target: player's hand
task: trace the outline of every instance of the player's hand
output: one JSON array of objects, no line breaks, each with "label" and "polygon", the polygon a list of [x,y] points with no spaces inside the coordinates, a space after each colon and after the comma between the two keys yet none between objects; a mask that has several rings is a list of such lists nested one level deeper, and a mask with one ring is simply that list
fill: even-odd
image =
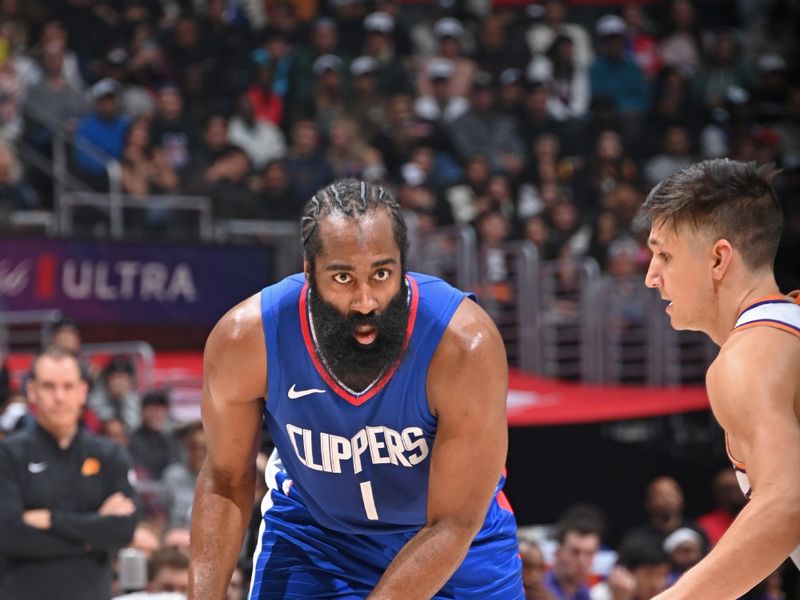
[{"label": "player's hand", "polygon": [[127,497],[121,492],[115,492],[106,499],[98,510],[98,513],[102,516],[127,516],[133,514],[136,509],[135,505],[131,499]]},{"label": "player's hand", "polygon": [[612,594],[613,600],[632,600],[636,591],[636,580],[633,574],[627,569],[621,566],[616,566],[608,577],[607,582]]},{"label": "player's hand", "polygon": [[23,513],[23,522],[29,526],[32,527],[43,530],[48,530],[51,526],[51,512],[47,509],[34,509],[32,510],[28,510]]}]

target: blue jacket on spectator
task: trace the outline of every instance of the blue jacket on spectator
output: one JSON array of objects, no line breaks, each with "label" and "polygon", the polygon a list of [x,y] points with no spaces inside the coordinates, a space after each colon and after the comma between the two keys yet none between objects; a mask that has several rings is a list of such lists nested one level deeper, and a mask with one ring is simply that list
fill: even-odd
[{"label": "blue jacket on spectator", "polygon": [[[76,139],[88,142],[117,160],[121,158],[129,121],[127,117],[119,116],[109,119],[102,119],[96,114],[91,114],[81,119],[75,135]],[[105,163],[100,163],[76,145],[74,156],[76,163],[79,168],[92,174],[102,174],[105,170]]]},{"label": "blue jacket on spectator", "polygon": [[617,62],[599,54],[590,68],[590,79],[593,98],[606,96],[613,100],[617,110],[621,113],[644,113],[648,107],[648,101],[647,84],[639,67],[631,58],[626,57]]}]

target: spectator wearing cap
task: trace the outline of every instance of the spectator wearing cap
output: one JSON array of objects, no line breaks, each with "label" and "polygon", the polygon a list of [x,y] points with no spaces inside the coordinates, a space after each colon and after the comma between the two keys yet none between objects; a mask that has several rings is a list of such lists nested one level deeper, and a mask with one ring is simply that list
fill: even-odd
[{"label": "spectator wearing cap", "polygon": [[520,123],[521,138],[531,144],[543,134],[553,134],[562,140],[562,145],[571,151],[574,144],[570,134],[568,122],[559,121],[553,117],[549,110],[550,94],[550,86],[542,80],[544,74],[529,68],[526,73],[525,80],[525,92],[523,114]]},{"label": "spectator wearing cap", "polygon": [[416,114],[420,117],[427,120],[447,124],[466,113],[469,108],[469,102],[466,97],[454,96],[453,91],[453,78],[455,69],[451,60],[437,57],[429,60],[425,68],[426,74],[431,84],[432,96],[419,96],[415,101],[414,109]]},{"label": "spectator wearing cap", "polygon": [[[107,188],[106,166],[111,160],[121,160],[125,137],[129,122],[128,116],[120,114],[119,99],[120,84],[113,79],[107,78],[101,80],[92,86],[90,93],[94,106],[94,111],[81,119],[75,132],[76,146],[74,152],[75,163],[80,172],[96,187],[103,189]],[[102,159],[94,152],[90,154],[83,144],[103,155]]]},{"label": "spectator wearing cap", "polygon": [[238,102],[238,111],[230,118],[228,132],[228,140],[231,144],[242,148],[247,155],[253,168],[261,170],[268,162],[285,157],[287,149],[285,139],[281,130],[268,120],[257,120],[250,97],[246,92],[240,95]]},{"label": "spectator wearing cap", "polygon": [[598,20],[596,27],[598,38],[599,53],[590,69],[590,82],[593,100],[600,98],[606,98],[610,100],[619,114],[629,117],[635,117],[645,112],[648,106],[647,85],[641,70],[634,60],[628,56],[625,50],[625,37],[627,30],[625,23],[620,17],[608,14]]},{"label": "spectator wearing cap", "polygon": [[135,430],[141,425],[141,397],[136,387],[134,364],[124,356],[114,356],[101,372],[98,384],[89,396],[89,406],[103,422],[115,417],[121,418],[130,432]]},{"label": "spectator wearing cap", "polygon": [[397,190],[397,198],[401,208],[413,215],[415,220],[415,226],[419,232],[429,232],[439,225],[438,202],[436,194],[428,179],[428,175],[418,163],[410,162],[402,165],[400,183]]},{"label": "spectator wearing cap", "polygon": [[130,77],[130,71],[128,65],[129,55],[126,49],[122,47],[117,47],[108,52],[103,63],[102,76],[113,79],[120,84],[120,104],[122,112],[133,119],[141,116],[150,115],[156,106],[150,91]]},{"label": "spectator wearing cap", "polygon": [[144,395],[141,402],[141,426],[132,432],[129,439],[129,449],[134,466],[143,479],[160,479],[165,468],[179,460],[179,447],[176,440],[171,434],[171,428],[169,410],[170,401],[168,393],[164,391],[151,391]]},{"label": "spectator wearing cap", "polygon": [[480,72],[473,82],[470,110],[450,123],[448,129],[455,148],[462,160],[467,160],[475,154],[486,154],[491,162],[491,168],[515,176],[520,172],[525,162],[525,146],[519,136],[517,126],[513,119],[497,112],[495,108],[496,93],[492,79],[488,73]]},{"label": "spectator wearing cap", "polygon": [[701,64],[701,49],[700,34],[694,6],[690,0],[672,0],[669,9],[669,29],[660,42],[659,49],[664,64],[680,69],[688,76],[694,75],[699,69]]},{"label": "spectator wearing cap", "polygon": [[314,76],[313,69],[314,61],[321,56],[329,54],[339,56],[347,66],[352,58],[340,49],[340,38],[338,24],[332,17],[321,17],[312,22],[309,43],[299,45],[293,50],[291,97],[293,102],[305,107],[311,104],[313,97],[313,86]]},{"label": "spectator wearing cap", "polygon": [[355,120],[367,139],[371,138],[386,125],[386,98],[379,88],[377,76],[380,66],[376,59],[370,56],[362,56],[355,59],[350,65],[350,71],[352,82],[353,97],[349,105],[349,113]]},{"label": "spectator wearing cap", "polygon": [[473,80],[478,70],[477,64],[470,58],[464,55],[462,43],[465,32],[463,25],[459,20],[451,17],[444,17],[436,22],[432,28],[437,40],[437,51],[435,56],[420,63],[417,81],[417,96],[433,96],[432,82],[427,71],[427,65],[436,58],[450,61],[453,67],[453,73],[449,82],[450,92],[453,97],[469,98]]},{"label": "spectator wearing cap", "polygon": [[413,20],[404,9],[401,4],[394,0],[375,0],[374,5],[374,11],[387,13],[394,19],[395,25],[393,32],[393,39],[396,56],[405,63],[408,59],[412,58],[413,50],[408,24]]},{"label": "spectator wearing cap", "polygon": [[363,55],[373,57],[378,63],[379,67],[376,73],[379,89],[387,96],[402,92],[412,92],[413,88],[407,72],[400,61],[395,48],[393,35],[395,28],[395,20],[389,13],[378,11],[369,14],[365,19],[363,26],[366,35],[363,46]]},{"label": "spectator wearing cap", "polygon": [[497,78],[499,84],[498,101],[498,110],[502,113],[514,119],[517,123],[521,123],[524,118],[525,112],[525,96],[526,92],[524,75],[522,70],[514,67],[510,67],[501,71]]},{"label": "spectator wearing cap", "polygon": [[564,35],[572,40],[574,45],[574,60],[576,69],[587,69],[592,63],[594,56],[590,38],[588,32],[579,24],[567,22],[567,3],[563,0],[547,0],[544,4],[544,21],[535,24],[526,32],[526,39],[531,53],[535,56],[545,54],[559,35]]},{"label": "spectator wearing cap", "polygon": [[767,124],[775,121],[783,116],[786,106],[789,93],[788,72],[787,62],[781,55],[774,53],[761,55],[756,61],[756,66],[758,73],[758,81],[753,92],[753,100],[756,119],[761,123]]},{"label": "spectator wearing cap", "polygon": [[348,100],[344,74],[344,63],[339,56],[327,54],[316,59],[313,66],[314,79],[314,94],[313,113],[320,131],[325,135],[329,133],[332,122],[338,115],[346,114]]},{"label": "spectator wearing cap", "polygon": [[705,540],[696,530],[686,527],[682,527],[673,532],[664,540],[663,549],[668,556],[671,564],[671,569],[668,579],[668,584],[672,584],[684,573],[700,561],[704,557]]}]

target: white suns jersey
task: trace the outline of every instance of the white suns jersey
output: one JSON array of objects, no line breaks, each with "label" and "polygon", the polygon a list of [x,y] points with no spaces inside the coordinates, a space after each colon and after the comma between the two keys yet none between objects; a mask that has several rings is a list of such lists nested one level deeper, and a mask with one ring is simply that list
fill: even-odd
[{"label": "white suns jersey", "polygon": [[[734,331],[739,331],[759,326],[765,326],[780,329],[796,336],[800,339],[800,294],[793,293],[794,301],[784,296],[770,296],[759,300],[744,310],[737,320]],[[745,496],[749,499],[752,491],[745,465],[733,457],[728,446],[728,455],[736,474],[739,485]],[[794,563],[800,568],[800,546],[792,552],[790,556]]]}]

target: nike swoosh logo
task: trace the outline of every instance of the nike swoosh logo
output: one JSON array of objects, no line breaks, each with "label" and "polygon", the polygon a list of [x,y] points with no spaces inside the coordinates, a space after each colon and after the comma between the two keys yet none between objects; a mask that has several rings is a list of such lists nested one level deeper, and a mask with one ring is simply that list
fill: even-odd
[{"label": "nike swoosh logo", "polygon": [[303,397],[312,394],[325,393],[325,390],[317,389],[313,388],[304,390],[296,390],[294,383],[288,392],[289,399],[295,399]]},{"label": "nike swoosh logo", "polygon": [[40,473],[46,470],[47,466],[46,462],[41,462],[37,463],[31,462],[28,465],[28,469],[31,473],[36,474]]}]

